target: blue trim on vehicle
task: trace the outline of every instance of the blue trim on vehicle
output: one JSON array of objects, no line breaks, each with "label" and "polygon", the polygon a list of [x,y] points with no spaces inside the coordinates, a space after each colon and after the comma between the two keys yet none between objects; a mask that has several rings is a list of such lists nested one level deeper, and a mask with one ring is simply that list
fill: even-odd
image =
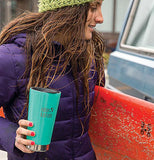
[{"label": "blue trim on vehicle", "polygon": [[[137,53],[137,52],[132,50],[132,51],[125,50],[124,48],[120,48],[120,46],[121,40],[125,30],[130,13],[135,0],[131,0],[130,5],[129,3],[129,8],[127,12],[122,30],[119,36],[118,42],[116,47],[115,51],[110,54],[109,62],[108,66],[108,70],[109,80],[110,81],[110,77],[123,83],[150,97],[153,98],[154,98],[154,66],[153,68],[154,57]],[[142,60],[142,62],[147,61],[149,61],[151,65],[151,66],[147,64],[143,64],[138,60]],[[129,59],[122,57],[125,56],[126,58],[126,54],[127,55],[133,59],[137,60],[139,61],[134,61],[130,59],[128,60]],[[118,53],[119,55],[116,54]],[[110,86],[110,82],[109,83]]]},{"label": "blue trim on vehicle", "polygon": [[122,28],[122,33],[121,31],[118,39],[117,45],[115,50],[119,50],[120,46],[120,43],[125,29],[129,16],[130,13],[133,5],[134,0],[131,0],[129,6],[128,5],[128,10],[126,14],[124,24]]},{"label": "blue trim on vehicle", "polygon": [[[110,56],[108,67],[108,72],[109,78],[111,77],[118,80],[127,85],[132,87],[150,97],[154,98],[154,68],[149,66],[142,65],[139,63],[135,63],[132,61],[124,59],[123,59],[122,55],[121,57],[115,55],[116,52],[116,55],[118,51],[114,51]],[[137,58],[137,57],[133,55],[132,58]],[[143,59],[144,61],[144,58]],[[153,60],[152,61],[153,63]]]}]

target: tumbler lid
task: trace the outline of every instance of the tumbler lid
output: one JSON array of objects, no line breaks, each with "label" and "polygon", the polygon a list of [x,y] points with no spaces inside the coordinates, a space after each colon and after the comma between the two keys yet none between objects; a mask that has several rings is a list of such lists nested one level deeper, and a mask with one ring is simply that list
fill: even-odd
[{"label": "tumbler lid", "polygon": [[55,94],[53,93],[57,94],[55,93],[59,93],[61,92],[55,89],[45,88],[35,87],[31,87],[31,89],[42,92],[51,93]]}]

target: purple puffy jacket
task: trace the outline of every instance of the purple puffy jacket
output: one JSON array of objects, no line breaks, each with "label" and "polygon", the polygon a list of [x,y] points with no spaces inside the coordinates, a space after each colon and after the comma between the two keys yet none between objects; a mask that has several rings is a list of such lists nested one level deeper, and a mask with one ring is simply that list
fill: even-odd
[{"label": "purple puffy jacket", "polygon": [[[26,85],[25,80],[21,78],[24,72],[25,68],[25,59],[26,59],[23,48],[26,38],[26,34],[20,34],[14,37],[6,44],[0,45],[0,106],[3,106],[6,118],[7,119],[0,118],[0,150],[4,150],[8,152],[8,159],[11,160],[94,160],[96,159],[94,151],[93,151],[88,133],[89,117],[86,123],[84,133],[81,137],[81,132],[82,130],[81,125],[76,113],[75,103],[76,97],[75,86],[73,82],[73,78],[70,72],[68,73],[53,84],[51,84],[51,88],[60,89],[62,93],[53,134],[51,142],[49,151],[43,153],[39,153],[27,154],[20,151],[14,146],[16,131],[18,127],[17,123],[20,117],[21,112],[26,101],[25,92]],[[91,99],[90,103],[93,103],[94,92],[94,88],[96,81],[96,75],[90,81],[90,95]],[[81,113],[83,109],[82,101],[83,103],[83,89],[81,84],[80,87],[80,92],[79,103],[78,108]],[[81,120],[84,121],[85,117],[82,113]],[[94,73],[90,72],[90,76]],[[59,44],[54,44],[57,45],[57,49]]]}]

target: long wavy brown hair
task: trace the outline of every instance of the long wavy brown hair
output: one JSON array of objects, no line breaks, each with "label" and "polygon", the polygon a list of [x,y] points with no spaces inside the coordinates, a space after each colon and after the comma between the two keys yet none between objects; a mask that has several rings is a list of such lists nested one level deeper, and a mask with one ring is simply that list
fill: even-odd
[{"label": "long wavy brown hair", "polygon": [[[87,18],[87,14],[90,7],[90,3],[85,3],[84,5],[80,5],[72,7],[65,7],[52,11],[48,11],[41,13],[35,13],[27,12],[18,17],[5,26],[3,30],[0,35],[0,44],[6,43],[12,37],[18,34],[22,33],[26,33],[26,37],[25,52],[27,55],[27,61],[26,70],[24,75],[29,79],[27,86],[27,98],[28,96],[30,87],[49,87],[51,83],[66,73],[66,69],[69,64],[71,67],[71,71],[73,75],[76,88],[77,98],[76,100],[78,101],[79,93],[79,77],[82,79],[84,92],[84,100],[85,110],[88,115],[90,111],[89,100],[89,74],[92,63],[98,75],[98,85],[102,85],[104,74],[103,59],[104,41],[101,34],[100,34],[95,31],[93,33],[92,40],[86,41],[85,38],[85,25]],[[59,42],[61,45],[60,50],[57,55],[55,52],[55,42]]]}]

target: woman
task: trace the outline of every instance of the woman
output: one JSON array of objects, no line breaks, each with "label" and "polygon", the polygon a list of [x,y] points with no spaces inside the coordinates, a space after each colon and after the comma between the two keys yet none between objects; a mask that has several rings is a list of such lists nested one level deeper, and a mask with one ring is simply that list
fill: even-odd
[{"label": "woman", "polygon": [[[88,127],[91,108],[93,103],[94,89],[94,85],[104,85],[103,54],[104,46],[102,37],[94,29],[97,23],[102,23],[103,19],[101,9],[102,0],[39,0],[39,13],[25,13],[8,24],[1,33],[0,38],[0,106],[3,106],[6,118],[0,118],[0,149],[7,151],[9,160],[95,160],[96,157],[91,145],[88,133]],[[62,93],[57,115],[52,138],[49,150],[43,153],[35,153],[24,146],[27,145],[35,145],[35,142],[25,139],[25,135],[35,136],[35,132],[28,131],[26,126],[32,126],[33,122],[26,121],[29,90],[31,86],[35,87],[54,88],[61,91]]]}]

